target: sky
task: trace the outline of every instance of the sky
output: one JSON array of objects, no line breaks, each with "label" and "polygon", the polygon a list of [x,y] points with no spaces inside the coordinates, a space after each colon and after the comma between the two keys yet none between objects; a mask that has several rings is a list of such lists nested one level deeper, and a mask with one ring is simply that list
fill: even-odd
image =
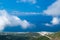
[{"label": "sky", "polygon": [[0,0],[0,31],[5,32],[38,32],[42,31],[55,32],[60,31],[60,0]]}]

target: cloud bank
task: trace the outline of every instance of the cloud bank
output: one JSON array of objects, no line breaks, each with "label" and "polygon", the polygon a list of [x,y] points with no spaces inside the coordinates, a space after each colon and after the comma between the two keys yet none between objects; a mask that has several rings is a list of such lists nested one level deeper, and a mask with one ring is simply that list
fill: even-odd
[{"label": "cloud bank", "polygon": [[5,10],[0,10],[0,31],[5,30],[3,29],[7,26],[18,26],[18,25],[22,27],[24,29],[28,28],[29,27],[33,25],[31,24],[26,20],[22,20],[16,16],[12,15],[8,15],[10,14]]},{"label": "cloud bank", "polygon": [[46,9],[48,10],[44,10],[44,13],[48,15],[55,16],[60,16],[60,0],[55,1],[57,2],[52,3],[52,5],[51,5]]},{"label": "cloud bank", "polygon": [[47,15],[49,15],[53,17],[53,19],[51,21],[52,25],[55,25],[60,24],[60,17],[59,19],[60,13],[60,0],[56,0],[53,4],[52,2],[52,6],[51,4],[47,9],[48,10],[44,10],[44,13]]}]

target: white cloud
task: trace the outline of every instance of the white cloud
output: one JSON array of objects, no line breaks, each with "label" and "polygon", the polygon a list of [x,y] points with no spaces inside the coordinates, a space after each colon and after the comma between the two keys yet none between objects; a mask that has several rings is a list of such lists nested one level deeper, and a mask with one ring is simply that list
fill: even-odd
[{"label": "white cloud", "polygon": [[45,26],[50,26],[48,27],[52,26],[52,25],[48,23],[45,23]]},{"label": "white cloud", "polygon": [[19,0],[15,1],[18,3],[20,2],[27,3],[25,2],[29,3],[36,4],[36,0]]},{"label": "white cloud", "polygon": [[25,29],[29,27],[30,26],[32,25],[26,20],[22,20],[16,16],[10,15],[9,14],[6,10],[0,10],[0,31],[4,30],[5,26],[8,26],[6,25],[11,26],[16,26],[20,25],[21,27]]},{"label": "white cloud", "polygon": [[41,15],[41,13],[33,12],[24,12],[14,11],[10,14],[15,15],[21,16],[30,15]]},{"label": "white cloud", "polygon": [[31,25],[25,20],[24,21],[23,20],[21,24],[22,28],[26,28]]},{"label": "white cloud", "polygon": [[56,2],[55,2],[46,9],[48,10],[44,10],[44,13],[48,15],[56,16],[60,16],[60,0],[56,0]]},{"label": "white cloud", "polygon": [[59,19],[60,13],[60,0],[56,0],[53,4],[52,2],[52,6],[51,4],[47,9],[47,10],[42,11],[45,13],[43,14],[49,15],[53,17],[52,22],[51,20],[52,25],[55,25],[60,24],[60,17]]},{"label": "white cloud", "polygon": [[59,20],[60,22],[59,18],[55,17],[54,17],[51,22],[53,25],[59,24]]},{"label": "white cloud", "polygon": [[49,27],[60,24],[60,19],[56,17],[52,17],[54,18],[49,22],[52,24],[46,23],[45,26],[49,26]]}]

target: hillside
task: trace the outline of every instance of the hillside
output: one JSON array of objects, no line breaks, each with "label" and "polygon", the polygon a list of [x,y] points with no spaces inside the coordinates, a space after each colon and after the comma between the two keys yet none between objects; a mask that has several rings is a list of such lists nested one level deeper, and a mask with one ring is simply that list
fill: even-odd
[{"label": "hillside", "polygon": [[[38,33],[37,31],[37,33],[33,32],[35,33],[24,32],[26,33],[22,32],[23,33],[17,32],[19,33],[13,32],[1,32],[0,35],[0,40],[60,40],[60,32],[52,33],[46,32],[42,32]],[[43,34],[45,35],[42,35]]]},{"label": "hillside", "polygon": [[51,39],[52,40],[60,40],[60,32],[58,32],[48,35]]}]

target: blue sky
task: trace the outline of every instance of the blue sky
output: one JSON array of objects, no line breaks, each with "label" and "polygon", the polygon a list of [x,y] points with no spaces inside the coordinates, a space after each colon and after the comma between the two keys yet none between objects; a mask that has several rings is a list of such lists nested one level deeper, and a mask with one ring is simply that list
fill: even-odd
[{"label": "blue sky", "polygon": [[[3,6],[4,9],[11,11],[15,10],[25,12],[40,12],[46,9],[47,9],[48,6],[52,4],[55,0],[34,0],[37,2],[34,4],[30,2],[29,4],[29,2],[25,2],[24,4],[24,2],[20,2],[20,0],[0,0],[1,4],[1,6]],[[36,7],[39,6],[39,8]],[[16,2],[19,1],[18,3]],[[3,8],[1,8],[1,9],[2,9]]]},{"label": "blue sky", "polygon": [[60,31],[60,26],[59,28],[60,24],[60,10],[59,12],[60,8],[60,4],[59,6],[60,1],[58,0],[0,0],[0,31],[11,32],[38,32],[43,31],[47,31],[51,32],[49,31],[53,32]]}]

